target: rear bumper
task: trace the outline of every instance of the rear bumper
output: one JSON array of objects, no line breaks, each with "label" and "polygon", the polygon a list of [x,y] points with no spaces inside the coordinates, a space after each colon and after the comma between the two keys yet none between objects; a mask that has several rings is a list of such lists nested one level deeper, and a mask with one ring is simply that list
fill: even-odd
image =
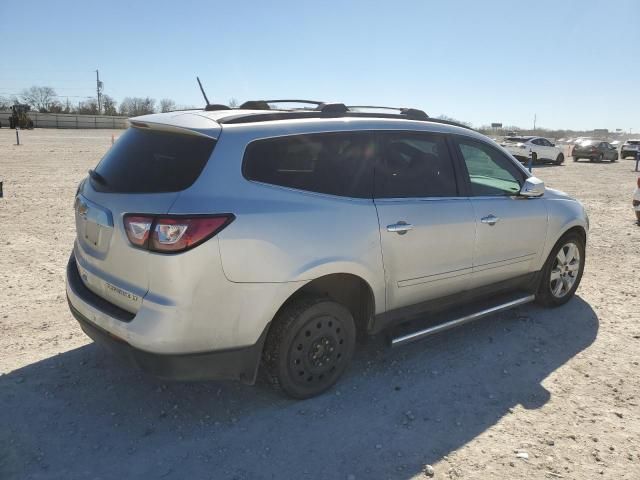
[{"label": "rear bumper", "polygon": [[[73,253],[67,265],[67,298],[70,310],[85,333],[97,343],[104,345],[108,350],[152,375],[163,379],[188,381],[194,380],[229,379],[238,380],[250,384],[255,382],[262,351],[269,325],[267,324],[255,343],[247,346],[191,353],[165,353],[151,352],[136,347],[129,343],[126,335],[137,322],[137,316],[125,311],[106,301],[89,290],[81,280]],[[168,320],[160,315],[155,318],[155,323],[160,324]],[[109,331],[97,324],[97,322],[110,326]],[[110,328],[115,324],[119,328]],[[150,336],[155,332],[149,331]],[[176,322],[176,318],[169,320]]]},{"label": "rear bumper", "polygon": [[147,373],[157,378],[169,380],[188,381],[222,379],[238,380],[244,383],[251,384],[255,382],[256,377],[267,329],[263,333],[256,344],[248,347],[229,350],[179,355],[154,354],[134,348],[123,340],[98,327],[81,314],[69,301],[69,309],[87,336],[105,348],[111,353],[140,368]]},{"label": "rear bumper", "polygon": [[573,155],[574,158],[587,159],[593,160],[597,158],[598,158],[599,154],[598,153],[584,152],[585,153],[579,152],[575,152],[574,150]]}]

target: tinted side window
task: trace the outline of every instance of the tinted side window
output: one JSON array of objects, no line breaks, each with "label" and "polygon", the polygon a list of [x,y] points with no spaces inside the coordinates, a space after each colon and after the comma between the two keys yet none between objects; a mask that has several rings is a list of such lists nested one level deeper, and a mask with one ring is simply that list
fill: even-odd
[{"label": "tinted side window", "polygon": [[480,142],[464,139],[458,139],[458,146],[468,171],[472,195],[479,196],[512,195],[516,194],[520,191],[523,175],[518,169],[507,157],[497,150]]},{"label": "tinted side window", "polygon": [[532,140],[532,143],[536,145],[542,146],[544,145],[544,141],[541,139],[536,139]]},{"label": "tinted side window", "polygon": [[372,134],[363,132],[296,135],[255,141],[249,144],[244,155],[243,172],[246,179],[309,191],[350,197],[371,198],[372,192],[374,143]]},{"label": "tinted side window", "polygon": [[457,196],[456,181],[453,166],[444,137],[440,135],[409,132],[386,132],[381,135],[380,154],[375,176],[375,197],[380,198],[437,197]]},{"label": "tinted side window", "polygon": [[215,140],[201,136],[161,132],[130,127],[107,152],[95,169],[105,181],[101,184],[92,180],[92,184],[97,190],[124,193],[153,193],[182,191],[192,185],[200,174],[209,159],[216,144]]}]

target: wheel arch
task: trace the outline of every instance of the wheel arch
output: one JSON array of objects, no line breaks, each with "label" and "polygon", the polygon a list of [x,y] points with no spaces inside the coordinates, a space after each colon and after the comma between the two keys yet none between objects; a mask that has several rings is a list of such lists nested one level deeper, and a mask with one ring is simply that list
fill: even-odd
[{"label": "wheel arch", "polygon": [[582,239],[586,248],[587,234],[586,229],[581,225],[575,225],[568,228],[558,237],[558,240],[570,233],[577,233]]},{"label": "wheel arch", "polygon": [[353,316],[358,334],[363,336],[368,330],[372,319],[376,312],[376,297],[370,283],[360,276],[352,273],[341,272],[326,274],[313,279],[300,286],[287,297],[277,310],[273,318],[275,319],[284,308],[297,299],[307,295],[324,296],[346,307]]}]

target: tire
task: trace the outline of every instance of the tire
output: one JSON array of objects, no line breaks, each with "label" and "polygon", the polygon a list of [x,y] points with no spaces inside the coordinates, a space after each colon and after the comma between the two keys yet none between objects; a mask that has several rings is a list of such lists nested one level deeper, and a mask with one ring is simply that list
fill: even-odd
[{"label": "tire", "polygon": [[611,160],[612,163],[616,162],[618,159],[618,155],[617,152]]},{"label": "tire", "polygon": [[[541,278],[536,297],[536,302],[547,307],[557,307],[569,301],[573,296],[580,283],[583,274],[585,261],[585,245],[583,237],[573,231],[561,237],[554,246],[541,272]],[[559,256],[562,249],[564,259],[570,260],[563,265]],[[576,252],[578,257],[576,261]]]},{"label": "tire", "polygon": [[600,153],[597,158],[597,160],[600,164],[603,161],[604,157],[603,153]]},{"label": "tire", "polygon": [[331,388],[343,374],[350,362],[355,349],[356,333],[355,323],[352,315],[347,308],[325,297],[301,297],[283,308],[276,317],[268,333],[263,354],[263,364],[271,382],[282,389],[289,396],[296,399],[304,399],[316,396]]},{"label": "tire", "polygon": [[564,156],[562,153],[558,155],[554,163],[557,165],[561,165],[564,161]]},{"label": "tire", "polygon": [[574,155],[573,157],[573,161],[576,162],[578,162],[579,159],[580,158]]}]

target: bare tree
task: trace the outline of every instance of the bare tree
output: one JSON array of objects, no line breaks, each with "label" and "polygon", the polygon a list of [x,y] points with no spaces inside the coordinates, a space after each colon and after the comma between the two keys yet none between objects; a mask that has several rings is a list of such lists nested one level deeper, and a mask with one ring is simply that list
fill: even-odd
[{"label": "bare tree", "polygon": [[441,115],[437,117],[438,119],[452,122],[467,126],[471,126],[471,123],[459,120],[455,118],[445,115]]},{"label": "bare tree", "polygon": [[170,99],[166,98],[160,101],[160,103],[159,108],[161,113],[169,112],[175,110],[176,110],[176,105],[174,101]]},{"label": "bare tree", "polygon": [[120,114],[126,116],[131,117],[153,113],[155,110],[155,100],[148,97],[144,98],[140,97],[125,97],[120,104]]},{"label": "bare tree", "polygon": [[228,102],[228,106],[232,108],[235,108],[239,106],[239,101],[235,98],[230,98]]},{"label": "bare tree", "polygon": [[82,102],[79,102],[78,106],[74,112],[78,114],[93,115],[98,115],[98,103],[96,98],[92,98]]},{"label": "bare tree", "polygon": [[8,97],[0,96],[0,111],[3,110],[9,110],[11,106],[12,106],[14,102]]},{"label": "bare tree", "polygon": [[48,110],[47,108],[48,113],[65,113],[64,109],[64,105],[58,101],[54,101],[54,102],[50,104]]},{"label": "bare tree", "polygon": [[110,96],[106,94],[102,96],[102,101],[104,114],[112,116],[117,115],[117,102]]},{"label": "bare tree", "polygon": [[23,90],[21,94],[22,101],[30,105],[34,108],[42,112],[47,112],[54,103],[56,95],[56,93],[54,89],[50,87],[33,86]]}]

